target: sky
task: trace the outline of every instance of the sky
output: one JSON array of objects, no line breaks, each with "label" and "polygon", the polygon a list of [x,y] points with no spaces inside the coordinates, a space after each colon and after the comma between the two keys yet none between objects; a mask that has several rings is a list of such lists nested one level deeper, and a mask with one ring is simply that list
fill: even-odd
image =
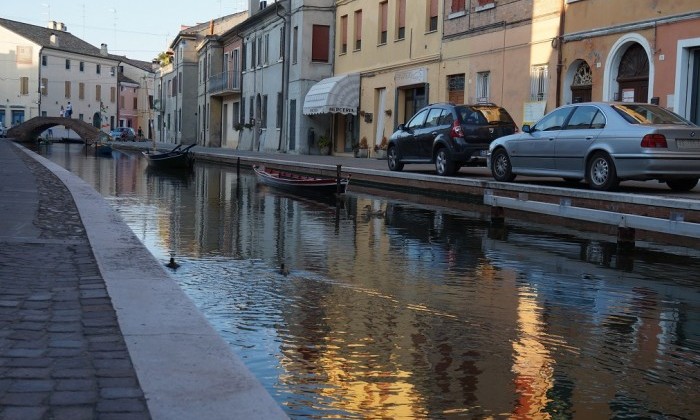
[{"label": "sky", "polygon": [[107,43],[109,53],[120,55],[139,60],[150,61],[161,52],[166,50],[183,25],[192,26],[221,16],[238,12],[247,9],[247,0],[197,0],[191,1],[173,0],[54,0],[3,0],[0,9],[0,17],[7,19],[44,27],[52,20],[64,23],[70,33],[99,48],[102,43]]}]

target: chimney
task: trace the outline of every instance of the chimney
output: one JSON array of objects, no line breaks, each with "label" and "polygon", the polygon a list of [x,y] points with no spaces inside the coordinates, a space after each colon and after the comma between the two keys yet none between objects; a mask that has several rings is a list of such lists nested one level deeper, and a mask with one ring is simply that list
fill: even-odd
[{"label": "chimney", "polygon": [[60,22],[59,25],[59,30],[63,31],[64,32],[68,31],[67,30],[67,26],[62,22]]},{"label": "chimney", "polygon": [[214,21],[212,18],[210,21],[209,29],[210,35],[214,35]]},{"label": "chimney", "polygon": [[60,46],[59,45],[59,41],[58,38],[55,33],[51,33],[50,38],[50,45],[56,47]]},{"label": "chimney", "polygon": [[107,45],[106,43],[102,43],[100,49],[100,54],[104,56],[107,56],[108,54],[108,50]]}]

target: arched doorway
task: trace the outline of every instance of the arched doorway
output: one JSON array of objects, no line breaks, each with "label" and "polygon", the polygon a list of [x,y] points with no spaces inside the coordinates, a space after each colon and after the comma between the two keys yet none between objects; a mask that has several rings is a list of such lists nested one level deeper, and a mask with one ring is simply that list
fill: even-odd
[{"label": "arched doorway", "polygon": [[93,116],[93,120],[92,125],[97,128],[100,129],[101,127],[101,116],[99,112],[95,112]]},{"label": "arched doorway", "polygon": [[571,85],[571,93],[572,103],[589,102],[592,100],[592,76],[590,67],[587,62],[581,61],[575,71]]},{"label": "arched doorway", "polygon": [[627,102],[647,102],[648,98],[649,84],[649,62],[645,49],[640,45],[634,42],[625,52],[622,56],[619,64],[617,80],[619,86],[616,99]]}]

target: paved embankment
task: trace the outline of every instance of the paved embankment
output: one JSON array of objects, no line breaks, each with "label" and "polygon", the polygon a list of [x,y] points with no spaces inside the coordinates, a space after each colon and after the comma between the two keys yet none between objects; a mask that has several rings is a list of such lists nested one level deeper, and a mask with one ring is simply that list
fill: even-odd
[{"label": "paved embankment", "polygon": [[263,419],[286,418],[284,413],[210,325],[165,270],[97,192],[77,177],[47,160],[2,139],[0,145],[0,337],[0,417],[24,419],[140,418],[171,419]]}]

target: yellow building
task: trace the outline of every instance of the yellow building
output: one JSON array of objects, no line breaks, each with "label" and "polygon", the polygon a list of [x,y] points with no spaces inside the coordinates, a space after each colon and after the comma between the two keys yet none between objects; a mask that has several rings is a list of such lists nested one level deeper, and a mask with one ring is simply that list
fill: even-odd
[{"label": "yellow building", "polygon": [[358,113],[354,116],[337,115],[334,126],[335,152],[349,152],[362,138],[366,138],[371,155],[374,145],[379,145],[384,137],[389,137],[398,123],[404,122],[425,104],[441,99],[441,93],[431,91],[431,86],[439,86],[442,33],[442,2],[437,0],[420,1],[410,0],[338,0],[336,15],[335,74],[360,73],[360,92]]}]

